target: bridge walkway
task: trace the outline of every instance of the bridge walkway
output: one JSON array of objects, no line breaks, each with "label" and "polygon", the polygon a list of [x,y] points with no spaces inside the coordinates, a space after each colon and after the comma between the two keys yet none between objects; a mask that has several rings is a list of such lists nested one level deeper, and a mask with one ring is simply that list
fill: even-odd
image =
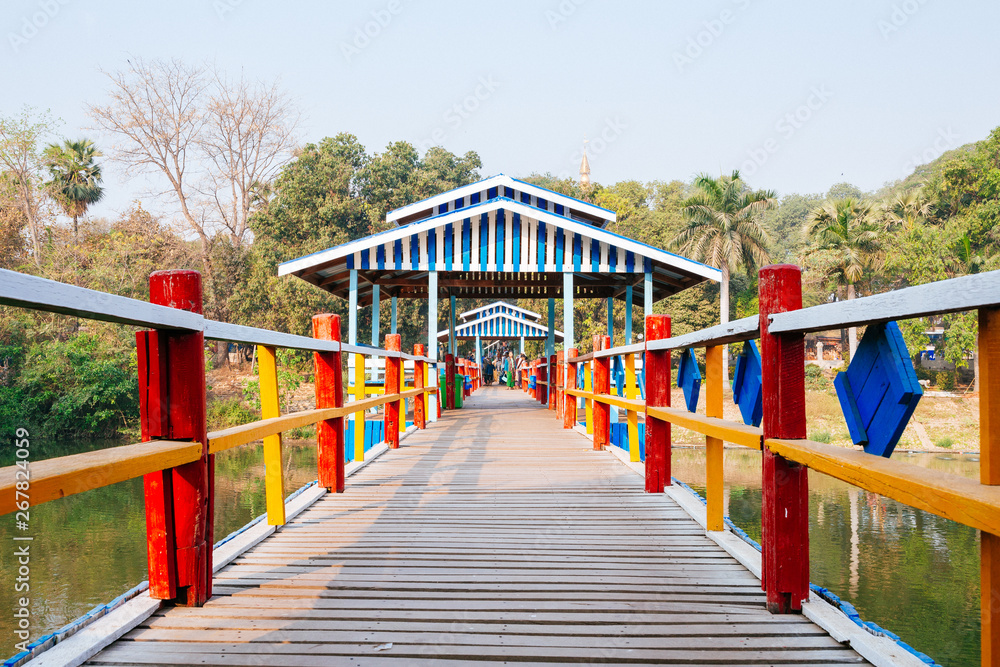
[{"label": "bridge walkway", "polygon": [[203,608],[164,608],[87,662],[93,665],[373,665],[542,665],[591,662],[604,664],[831,665],[868,663],[803,616],[768,614],[759,580],[705,535],[704,530],[669,496],[645,494],[641,478],[607,452],[594,452],[587,438],[561,428],[554,416],[519,391],[487,386],[467,399],[465,409],[448,413],[351,477],[344,494],[327,494],[295,519],[216,574],[213,599]]}]

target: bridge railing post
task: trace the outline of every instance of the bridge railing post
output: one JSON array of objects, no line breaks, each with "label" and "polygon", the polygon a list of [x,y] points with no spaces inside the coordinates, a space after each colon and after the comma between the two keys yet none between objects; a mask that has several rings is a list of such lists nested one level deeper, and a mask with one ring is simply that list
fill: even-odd
[{"label": "bridge railing post", "polygon": [[[628,445],[630,462],[641,462],[639,443],[638,418],[638,410],[628,410],[626,415],[627,421]],[[635,370],[635,361],[637,354],[628,354],[624,356],[625,379],[625,388],[624,395],[626,399],[636,399],[638,395],[637,377]]]},{"label": "bridge railing post", "polygon": [[[415,397],[413,402],[414,418],[414,423],[417,429],[426,429],[426,393],[420,393]],[[427,363],[419,360],[415,362],[414,373],[414,387],[422,389],[426,386],[426,379]],[[421,344],[415,344],[413,354],[416,356],[425,356],[425,346]]]},{"label": "bridge railing post", "polygon": [[[345,490],[345,420],[343,416],[318,422],[316,427],[317,451],[318,483],[332,492],[341,493]],[[339,408],[344,406],[342,354],[338,352],[314,352],[315,399],[317,408]],[[320,340],[341,342],[340,316],[335,314],[322,314],[312,317],[313,337]]]},{"label": "bridge railing post", "polygon": [[[594,400],[587,397],[584,401],[585,418],[584,416],[585,430],[588,435],[592,435],[594,430],[594,424],[593,420],[594,410]],[[593,368],[592,361],[583,362],[583,390],[589,393],[593,392],[594,388],[593,381]],[[593,343],[595,347],[600,345],[600,336],[596,335],[593,338]]]},{"label": "bridge railing post", "polygon": [[[265,495],[268,524],[277,526],[285,524],[284,492],[282,462],[282,438],[281,433],[267,436],[263,440],[263,454],[265,469]],[[278,383],[276,349],[271,346],[258,345],[258,365],[261,411],[261,419],[280,417],[280,400]]]},{"label": "bridge railing post", "polygon": [[[601,450],[610,445],[610,405],[596,400],[593,403],[593,450]],[[593,360],[594,369],[593,390],[594,394],[606,395],[610,394],[610,357],[598,357]],[[595,346],[594,351],[610,349],[611,345],[610,336],[595,336]]]},{"label": "bridge railing post", "polygon": [[447,410],[454,410],[456,406],[455,399],[455,380],[456,368],[454,356],[448,353],[445,358],[445,406]]},{"label": "bridge railing post", "polygon": [[[397,400],[384,403],[383,417],[384,421],[384,440],[390,449],[395,449],[399,447],[400,416],[402,400]],[[402,372],[402,358],[389,356],[385,358],[384,392],[386,396],[400,393],[402,389]],[[401,352],[401,334],[386,334],[385,339],[385,350],[392,352]]]},{"label": "bridge railing post", "polygon": [[[143,476],[147,526],[147,545],[150,594],[154,599],[171,600],[182,606],[202,606],[211,596],[213,525],[213,485],[214,456],[208,452],[204,342],[203,332],[180,332],[152,330],[136,332],[140,395],[141,438],[144,442],[161,439],[202,442],[202,456],[198,461]],[[150,275],[150,303],[198,313],[203,313],[201,275],[195,271],[158,271]]]},{"label": "bridge railing post", "polygon": [[[980,480],[983,485],[1000,485],[1000,308],[983,308],[978,311],[980,365],[978,383],[980,398],[980,449],[981,453]],[[981,535],[981,595],[982,665],[993,665],[1000,661],[1000,536],[984,531]]]},{"label": "bridge railing post", "polygon": [[[649,341],[671,338],[671,318],[666,315],[647,315],[645,325],[645,340],[647,345],[645,366],[646,382],[646,407],[670,407],[671,361],[670,350],[649,350],[648,345]],[[647,412],[645,426],[645,491],[651,493],[662,493],[665,487],[671,485],[671,423],[654,417]]]},{"label": "bridge railing post", "polygon": [[576,389],[576,384],[577,368],[578,364],[574,361],[578,354],[577,348],[571,348],[565,352],[565,374],[563,396],[563,428],[568,429],[575,428],[577,416],[577,397],[567,392],[567,389]]},{"label": "bridge railing post", "polygon": [[[809,526],[807,468],[771,452],[765,443],[763,451],[762,522],[762,585],[766,593],[767,608],[773,613],[787,613],[801,610],[801,602],[809,597]],[[802,304],[801,269],[793,265],[772,265],[759,271],[759,293],[763,410],[763,439],[803,439],[807,437],[805,405],[804,366],[804,335],[800,333],[770,335],[768,331],[770,314],[799,310]]]},{"label": "bridge railing post", "polygon": [[548,376],[547,359],[542,358],[537,365],[536,374],[537,378],[536,382],[537,389],[536,396],[540,404],[548,407]]},{"label": "bridge railing post", "polygon": [[553,411],[557,411],[558,381],[559,376],[557,362],[557,355],[552,353],[549,357],[548,376],[548,409]]},{"label": "bridge railing post", "polygon": [[[724,503],[723,440],[706,435],[706,473],[707,529],[711,531],[724,531]],[[706,347],[706,416],[723,419],[723,360],[724,346],[716,346]]]},{"label": "bridge railing post", "polygon": [[555,356],[556,360],[554,370],[555,371],[554,384],[555,390],[554,394],[556,415],[558,421],[562,422],[565,404],[563,392],[566,372],[564,359],[565,355],[565,351],[560,351]]}]

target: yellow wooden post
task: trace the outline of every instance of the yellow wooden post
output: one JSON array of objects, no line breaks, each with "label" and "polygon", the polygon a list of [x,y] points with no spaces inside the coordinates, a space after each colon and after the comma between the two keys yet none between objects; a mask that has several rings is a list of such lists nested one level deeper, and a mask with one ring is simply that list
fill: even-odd
[{"label": "yellow wooden post", "polygon": [[[354,461],[364,461],[364,448],[366,424],[364,410],[355,413],[354,438]],[[355,358],[354,397],[356,401],[363,401],[366,397],[366,376],[365,355],[356,353]]]},{"label": "yellow wooden post", "polygon": [[[263,445],[265,472],[265,485],[267,516],[268,524],[277,526],[284,525],[286,520],[285,515],[282,461],[282,452],[281,433],[264,437]],[[268,346],[258,346],[258,359],[261,413],[262,420],[280,416],[280,403],[277,376],[277,369],[275,348]]]},{"label": "yellow wooden post", "polygon": [[[1000,309],[996,308],[979,310],[979,375],[977,379],[980,398],[980,482],[985,485],[1000,485]],[[1000,658],[1000,537],[991,533],[981,532],[981,665],[996,665]]]},{"label": "yellow wooden post", "polygon": [[[627,410],[627,427],[630,462],[640,462],[639,434],[638,429],[638,411]],[[624,361],[625,378],[624,383],[624,394],[626,399],[633,400],[638,398],[634,354],[625,354]]]},{"label": "yellow wooden post", "polygon": [[[585,399],[585,416],[586,434],[593,434],[593,401],[590,399]],[[588,361],[584,363],[584,391],[589,393],[593,391],[592,372],[592,361]]]},{"label": "yellow wooden post", "polygon": [[[723,440],[706,436],[706,485],[707,507],[707,529],[711,531],[720,531],[724,529]],[[713,346],[706,349],[706,416],[719,418],[723,418],[723,346]]]}]

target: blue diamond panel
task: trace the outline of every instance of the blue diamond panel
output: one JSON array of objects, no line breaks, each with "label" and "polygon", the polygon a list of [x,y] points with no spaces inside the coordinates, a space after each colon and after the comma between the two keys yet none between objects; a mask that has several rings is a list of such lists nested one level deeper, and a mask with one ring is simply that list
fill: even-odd
[{"label": "blue diamond panel", "polygon": [[762,373],[761,358],[755,342],[751,340],[744,343],[741,353],[737,359],[732,386],[734,402],[739,406],[744,423],[748,425],[759,426],[762,419]]},{"label": "blue diamond panel", "polygon": [[868,326],[847,371],[839,372],[834,383],[852,441],[863,446],[866,452],[888,458],[892,453],[917,405],[923,393],[901,334],[895,322]]},{"label": "blue diamond panel", "polygon": [[696,412],[702,380],[702,376],[693,349],[689,348],[681,354],[677,376],[677,384],[683,391],[685,399],[687,410],[692,413]]}]

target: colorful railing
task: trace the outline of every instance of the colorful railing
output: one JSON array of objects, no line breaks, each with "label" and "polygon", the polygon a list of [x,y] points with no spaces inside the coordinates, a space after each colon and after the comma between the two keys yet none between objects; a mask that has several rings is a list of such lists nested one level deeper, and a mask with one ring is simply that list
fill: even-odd
[{"label": "colorful railing", "polygon": [[[390,448],[397,447],[406,423],[404,401],[412,399],[415,428],[426,428],[428,393],[437,392],[437,361],[426,356],[423,344],[415,346],[413,355],[402,352],[399,334],[386,335],[385,349],[350,345],[340,341],[340,316],[328,314],[313,317],[313,338],[213,321],[202,316],[201,275],[193,271],[161,271],[150,276],[150,303],[94,291],[0,269],[0,304],[148,328],[137,333],[142,443],[0,468],[0,514],[29,511],[32,506],[140,476],[144,477],[150,596],[184,605],[202,605],[211,595],[213,527],[213,469],[215,453],[263,440],[268,524],[285,524],[281,432],[315,424],[319,484],[336,493],[345,490],[345,417],[352,415],[363,426],[366,411],[383,405],[385,441]],[[204,340],[209,339],[257,345],[262,419],[216,432],[207,432]],[[280,413],[276,348],[314,352],[316,408],[284,415]],[[369,396],[363,372],[366,356],[384,358],[386,376],[377,396]],[[355,400],[346,404],[342,354],[353,354],[362,372],[351,391]],[[364,458],[364,428],[355,428],[355,461]],[[403,363],[413,364],[413,388],[403,387]],[[453,363],[448,379],[454,383]]]},{"label": "colorful railing", "polygon": [[[671,483],[670,462],[671,424],[706,436],[705,476],[708,530],[723,531],[723,441],[763,451],[762,508],[762,586],[766,592],[768,608],[779,614],[797,610],[809,596],[809,530],[807,468],[982,531],[981,560],[982,665],[1000,662],[1000,304],[1000,271],[958,278],[864,298],[802,309],[800,268],[788,264],[762,268],[759,283],[760,315],[671,338],[669,316],[647,315],[644,343],[611,348],[607,336],[595,336],[593,352],[579,356],[575,348],[536,363],[536,372],[551,396],[550,406],[568,429],[577,426],[577,399],[585,400],[586,428],[597,450],[610,443],[608,411],[612,405],[624,410],[628,424],[630,460],[639,462],[637,421],[644,414],[646,491],[661,492]],[[979,322],[980,482],[855,450],[807,440],[804,334],[977,309]],[[763,419],[760,427],[723,419],[723,349],[726,344],[760,339]],[[670,406],[671,351],[706,348],[705,415]],[[609,395],[609,359],[624,356],[625,397]],[[645,353],[646,400],[638,399],[634,357]],[[580,364],[585,366],[583,388],[576,381]],[[552,367],[558,369],[553,383],[543,377]]]}]

